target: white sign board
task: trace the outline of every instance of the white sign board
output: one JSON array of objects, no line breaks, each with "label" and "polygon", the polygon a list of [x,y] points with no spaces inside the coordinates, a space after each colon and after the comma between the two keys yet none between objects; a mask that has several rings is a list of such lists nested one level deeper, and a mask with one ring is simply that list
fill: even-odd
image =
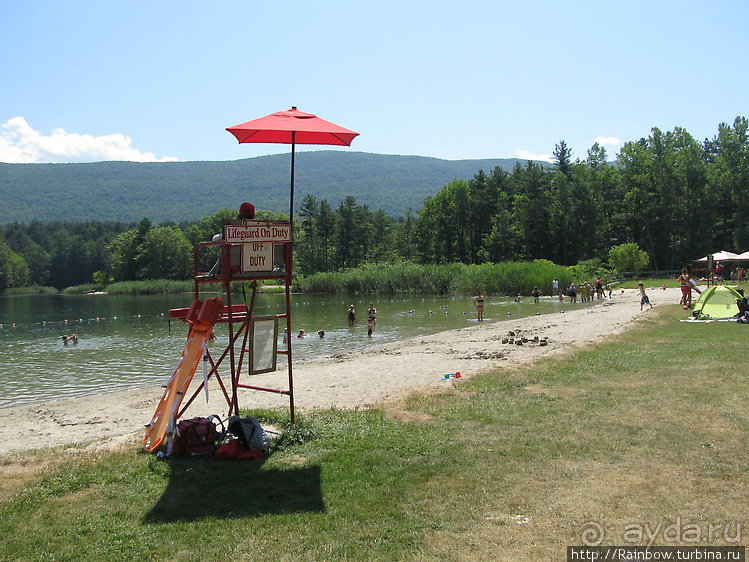
[{"label": "white sign board", "polygon": [[245,221],[244,225],[226,225],[225,230],[225,241],[229,243],[239,243],[262,242],[281,243],[291,241],[291,230],[289,224],[263,221]]},{"label": "white sign board", "polygon": [[277,345],[278,335],[278,318],[275,316],[260,316],[258,317],[252,317],[250,323],[250,361],[249,374],[257,374],[276,370]]},{"label": "white sign board", "polygon": [[291,241],[291,231],[289,223],[265,221],[247,220],[240,224],[226,224],[224,240],[232,244],[241,244],[241,264],[240,269],[242,273],[253,272],[269,272],[274,270],[273,257],[274,243],[278,244]]},{"label": "white sign board", "polygon": [[264,271],[273,271],[273,242],[253,242],[251,243],[242,244],[242,259],[241,272]]}]

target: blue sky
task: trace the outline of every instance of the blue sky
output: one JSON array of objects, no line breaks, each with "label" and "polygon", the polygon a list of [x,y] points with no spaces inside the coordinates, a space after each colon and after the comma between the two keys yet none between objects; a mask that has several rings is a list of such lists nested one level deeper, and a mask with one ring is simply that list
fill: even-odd
[{"label": "blue sky", "polygon": [[622,2],[500,1],[382,1],[374,3],[343,1],[163,1],[1,0],[0,5],[0,162],[77,162],[111,160],[233,160],[290,151],[287,145],[238,144],[226,127],[294,106],[361,133],[347,150],[456,159],[503,157],[547,158],[562,139],[581,160],[598,138],[613,159],[622,143],[649,136],[652,126],[668,131],[681,126],[699,140],[715,136],[718,124],[749,115],[749,33],[745,32],[749,6],[746,0],[705,2],[645,0]]}]

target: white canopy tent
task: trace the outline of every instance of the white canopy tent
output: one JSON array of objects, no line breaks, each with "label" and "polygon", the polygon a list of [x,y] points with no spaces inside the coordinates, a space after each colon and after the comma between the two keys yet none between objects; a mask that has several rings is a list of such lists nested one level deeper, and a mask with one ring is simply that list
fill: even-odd
[{"label": "white canopy tent", "polygon": [[[746,258],[739,258],[739,254],[723,250],[712,254],[712,258],[714,262],[723,261],[735,261],[741,259],[748,259]],[[704,257],[695,261],[702,262],[707,262],[709,256]],[[749,254],[749,252],[745,252],[743,255]]]}]

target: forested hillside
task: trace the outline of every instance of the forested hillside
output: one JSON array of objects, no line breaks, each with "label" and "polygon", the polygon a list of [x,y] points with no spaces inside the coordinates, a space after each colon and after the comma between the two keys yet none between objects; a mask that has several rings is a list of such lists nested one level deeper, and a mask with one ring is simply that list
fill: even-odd
[{"label": "forested hillside", "polygon": [[[604,150],[595,144],[583,159],[573,159],[564,140],[555,145],[553,165],[546,168],[532,162],[518,163],[509,171],[496,167],[483,172],[477,160],[470,179],[450,179],[435,192],[427,195],[404,215],[394,218],[376,204],[368,204],[351,194],[328,199],[299,188],[294,251],[295,273],[305,275],[387,263],[439,264],[547,260],[566,267],[591,261],[604,268],[612,249],[636,244],[651,269],[673,271],[708,253],[723,250],[742,252],[749,250],[749,121],[739,116],[732,125],[721,124],[715,137],[700,143],[681,127],[665,133],[654,128],[649,137],[624,144],[613,167]],[[208,241],[236,211],[238,198],[198,220],[187,220],[178,213],[160,226],[141,216],[139,222],[76,222],[55,204],[47,204],[44,220],[0,226],[0,290],[32,284],[63,287],[82,283],[172,278],[187,279],[192,275],[192,249],[199,241]],[[200,269],[207,272],[216,256],[208,254]],[[259,218],[279,218],[267,209],[258,213]],[[120,195],[124,199],[133,195],[123,188]],[[176,198],[173,205],[184,205],[183,199]],[[366,173],[360,180],[363,186],[369,180]],[[353,177],[352,170],[338,172]]]},{"label": "forested hillside", "polygon": [[[166,221],[198,220],[223,208],[236,206],[243,201],[251,201],[259,208],[288,214],[290,183],[290,153],[228,162],[187,162],[153,163],[113,162],[74,164],[0,164],[0,225],[16,222],[67,220],[72,221],[138,221],[145,217],[157,225]],[[337,202],[350,195],[360,202],[395,217],[405,214],[407,210],[420,208],[425,198],[436,193],[442,186],[454,179],[470,179],[480,168],[489,171],[498,166],[509,171],[519,160],[503,159],[450,161],[424,157],[383,155],[344,151],[307,151],[296,153],[295,194],[307,194]]]}]

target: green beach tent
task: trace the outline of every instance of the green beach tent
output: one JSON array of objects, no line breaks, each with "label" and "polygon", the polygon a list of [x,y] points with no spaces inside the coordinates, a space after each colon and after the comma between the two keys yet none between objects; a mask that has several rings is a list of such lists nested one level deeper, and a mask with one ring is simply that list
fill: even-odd
[{"label": "green beach tent", "polygon": [[740,294],[732,288],[720,285],[713,285],[702,292],[694,307],[693,316],[698,319],[711,319],[730,318],[736,316],[740,311],[737,302],[737,300],[742,298]]}]

